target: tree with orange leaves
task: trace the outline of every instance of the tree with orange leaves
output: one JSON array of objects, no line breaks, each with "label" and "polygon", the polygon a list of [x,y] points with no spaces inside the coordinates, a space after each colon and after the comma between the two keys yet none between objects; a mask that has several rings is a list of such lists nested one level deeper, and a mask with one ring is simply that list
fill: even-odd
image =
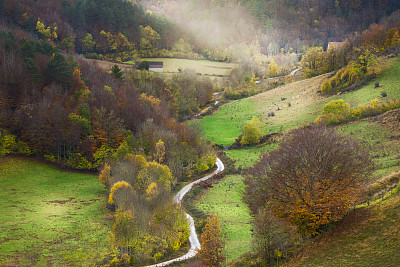
[{"label": "tree with orange leaves", "polygon": [[371,170],[371,161],[367,152],[360,146],[356,140],[338,133],[335,130],[323,127],[313,126],[292,131],[280,145],[279,149],[263,155],[258,163],[248,172],[246,180],[246,201],[254,213],[260,206],[270,208],[276,216],[285,220],[291,224],[297,226],[299,233],[304,236],[316,235],[321,227],[331,222],[340,220],[348,211],[349,207],[355,203],[361,185]]},{"label": "tree with orange leaves", "polygon": [[207,266],[220,266],[224,262],[225,258],[222,253],[224,247],[223,242],[221,236],[221,232],[219,220],[219,216],[213,215],[207,219],[207,222],[203,230],[201,237],[201,248],[197,256],[204,261]]}]

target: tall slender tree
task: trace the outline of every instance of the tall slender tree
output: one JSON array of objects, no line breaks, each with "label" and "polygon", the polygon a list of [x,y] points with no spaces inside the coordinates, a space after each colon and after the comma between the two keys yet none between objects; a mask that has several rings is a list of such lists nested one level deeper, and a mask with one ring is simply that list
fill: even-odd
[{"label": "tall slender tree", "polygon": [[221,235],[221,231],[220,227],[219,218],[217,215],[213,215],[208,218],[201,237],[201,248],[197,256],[204,261],[207,266],[220,266],[224,262],[225,258],[222,253],[224,246]]}]

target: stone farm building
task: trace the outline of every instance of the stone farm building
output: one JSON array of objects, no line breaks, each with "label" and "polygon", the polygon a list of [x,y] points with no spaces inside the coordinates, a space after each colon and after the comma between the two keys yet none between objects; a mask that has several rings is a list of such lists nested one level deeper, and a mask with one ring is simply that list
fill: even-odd
[{"label": "stone farm building", "polygon": [[148,62],[149,66],[149,71],[159,72],[162,73],[163,71],[163,62],[161,61],[162,62],[154,61],[150,61]]}]

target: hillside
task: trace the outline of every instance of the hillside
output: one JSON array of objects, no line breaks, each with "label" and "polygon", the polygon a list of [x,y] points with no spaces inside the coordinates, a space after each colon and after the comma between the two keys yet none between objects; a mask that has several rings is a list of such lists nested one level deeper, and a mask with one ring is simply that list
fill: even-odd
[{"label": "hillside", "polygon": [[[364,266],[371,258],[367,251],[372,251],[387,242],[388,251],[398,248],[398,242],[393,244],[396,234],[388,235],[388,229],[398,232],[399,224],[389,224],[395,216],[396,211],[390,211],[390,207],[398,209],[399,199],[398,192],[393,199],[389,197],[385,201],[372,204],[372,200],[380,197],[382,193],[394,186],[393,182],[385,183],[375,182],[399,169],[400,163],[397,156],[400,151],[400,143],[397,137],[400,129],[398,122],[399,110],[394,110],[378,116],[336,126],[338,130],[359,139],[363,145],[369,149],[371,155],[375,162],[374,172],[367,184],[373,184],[368,188],[374,188],[370,206],[358,209],[339,223],[338,229],[327,233],[315,241],[322,243],[328,239],[335,244],[325,243],[323,251],[314,253],[308,258],[308,252],[317,250],[318,244],[306,244],[301,253],[287,266],[292,266],[297,259],[304,261],[306,266],[325,266],[324,258],[334,259],[331,266],[345,265],[357,263],[354,259],[360,259],[360,266]],[[342,99],[354,106],[364,103],[376,98],[382,99],[381,92],[385,90],[388,94],[387,98],[400,98],[398,84],[400,80],[400,63],[398,59],[379,58],[381,63],[376,70],[379,74],[375,81],[355,91],[331,96],[324,96],[317,92],[323,83],[331,74],[324,75],[285,85],[249,98],[231,102],[223,106],[212,115],[201,119],[199,123],[208,139],[222,145],[230,145],[241,132],[243,126],[254,116],[258,116],[266,125],[264,129],[266,133],[277,132],[281,133],[311,123],[321,113],[323,105],[332,100]],[[266,145],[226,151],[227,156],[236,161],[236,167],[250,167],[256,160],[261,153],[277,148],[277,143],[267,143]],[[195,204],[206,214],[214,210],[220,210],[220,205],[227,205],[232,204],[222,198],[219,203],[215,203],[209,199],[214,188]],[[228,243],[243,242],[252,242],[251,234],[243,235],[243,229],[234,234],[228,229]],[[347,239],[347,235],[341,235],[340,239],[336,239],[336,230],[351,228],[354,234]],[[240,221],[226,219],[224,227],[231,230]],[[363,217],[366,213],[370,217],[360,220],[365,223],[359,228],[352,224],[356,218]],[[231,192],[230,186],[224,185],[232,178],[229,176],[220,183],[224,191]],[[236,176],[233,189],[241,187],[243,176]],[[371,239],[366,240],[361,237],[355,237],[357,233],[365,233]],[[229,212],[219,211],[221,218],[230,218]],[[390,258],[383,248],[378,248],[375,255],[382,253]],[[362,243],[366,251],[360,251],[359,257],[357,247]],[[338,254],[347,255],[343,261],[338,257],[333,256]],[[238,204],[237,212],[246,212],[244,208],[238,208],[243,204]],[[380,88],[373,87],[376,80],[381,84]],[[395,263],[398,259],[394,257],[390,262]],[[238,266],[249,263],[243,260]],[[374,232],[379,226],[383,226],[381,230]],[[274,112],[274,116],[268,116],[269,112]],[[381,219],[379,225],[374,223]],[[362,201],[366,201],[368,197],[364,197]],[[375,244],[373,240],[380,241]],[[346,250],[341,248],[346,245]],[[329,252],[331,249],[336,252]]]},{"label": "hillside", "polygon": [[368,207],[363,207],[350,212],[339,224],[326,234],[314,239],[307,243],[293,259],[283,266],[389,266],[398,266],[400,260],[399,249],[400,223],[399,225],[400,213],[400,194],[398,190],[394,190],[392,195],[386,199]]},{"label": "hillside", "polygon": [[[213,265],[234,262],[241,266],[278,264],[292,259],[312,265],[324,264],[318,255],[332,256],[325,249],[319,254],[308,253],[314,243],[341,231],[349,253],[340,251],[344,262],[335,259],[338,265],[355,264],[356,253],[364,262],[379,263],[368,258],[372,249],[378,257],[391,261],[378,245],[392,253],[397,245],[389,232],[398,233],[397,220],[399,175],[400,130],[400,3],[383,0],[284,0],[14,0],[0,0],[0,196],[0,266],[146,266],[172,259],[200,256],[186,264]],[[194,187],[183,208],[174,196],[183,185],[185,193],[196,179],[203,176],[211,177]],[[185,209],[193,213],[197,233],[203,233],[200,251],[194,249],[193,224]],[[163,73],[153,72],[148,61],[163,61]],[[208,175],[216,166],[221,167],[220,157],[226,166],[222,174]],[[338,252],[342,241],[332,236],[333,244],[324,244]],[[360,241],[343,227],[365,232]],[[354,228],[353,221],[360,224],[362,228]],[[344,41],[328,46],[329,41]],[[352,247],[361,242],[360,249]]]}]

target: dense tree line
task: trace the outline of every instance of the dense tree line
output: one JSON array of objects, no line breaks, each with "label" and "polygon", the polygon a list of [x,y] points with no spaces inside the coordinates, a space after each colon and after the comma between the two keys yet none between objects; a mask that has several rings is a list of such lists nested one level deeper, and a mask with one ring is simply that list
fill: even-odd
[{"label": "dense tree line", "polygon": [[[2,73],[0,97],[2,106],[0,115],[1,128],[18,140],[26,144],[32,153],[73,168],[86,169],[95,169],[101,166],[106,159],[126,149],[147,156],[154,155],[157,143],[160,139],[166,144],[165,160],[175,177],[182,178],[197,174],[211,167],[215,158],[210,146],[200,139],[196,132],[177,122],[175,118],[179,113],[175,103],[176,95],[187,83],[174,83],[174,89],[158,78],[149,83],[154,91],[138,89],[134,79],[120,77],[119,72],[108,74],[88,61],[67,56],[46,42],[33,39],[25,33],[16,31],[2,32],[0,36],[0,54],[3,59],[0,64]],[[192,110],[197,110],[199,105],[204,104],[209,98],[201,98],[201,94],[210,95],[212,88],[201,86],[201,80],[187,80],[194,85],[194,97],[199,100]],[[20,143],[21,151],[26,151],[25,147]]]},{"label": "dense tree line", "polygon": [[[64,1],[60,0],[48,2],[40,0],[36,1],[30,0],[13,1],[9,0],[1,0],[0,5],[0,13],[3,18],[29,32],[36,33],[44,34],[47,29],[52,33],[51,39],[57,46],[65,51],[83,53],[90,57],[118,61],[127,60],[141,56],[158,56],[201,57],[200,55],[188,51],[184,52],[174,50],[174,45],[183,37],[188,40],[188,35],[179,30],[176,25],[162,16],[144,11],[142,7],[129,1],[118,0],[114,1],[96,1],[90,0]],[[39,23],[42,30],[38,29]]]},{"label": "dense tree line", "polygon": [[163,257],[171,254],[178,250],[187,240],[189,235],[188,224],[186,217],[179,205],[173,202],[173,197],[170,189],[177,179],[172,175],[169,167],[163,164],[165,147],[161,140],[158,144],[157,154],[152,157],[152,161],[148,161],[142,156],[129,153],[120,153],[117,159],[111,161],[111,164],[105,164],[99,176],[100,181],[104,184],[109,193],[108,204],[116,210],[113,228],[110,234],[111,247],[114,254],[111,258],[111,264],[122,263],[129,263],[133,265],[141,265],[156,262]]},{"label": "dense tree line", "polygon": [[355,32],[361,32],[372,24],[380,23],[383,19],[399,9],[400,5],[398,1],[376,0],[372,1],[368,0],[346,1],[348,0],[329,0],[325,1],[311,0],[287,0],[283,1],[275,0],[240,0],[239,2],[248,8],[251,13],[257,18],[267,34],[262,39],[263,52],[272,55],[279,53],[281,48],[288,52],[293,51],[298,53],[303,51],[307,46],[323,46],[325,49],[329,41],[342,41]]}]

